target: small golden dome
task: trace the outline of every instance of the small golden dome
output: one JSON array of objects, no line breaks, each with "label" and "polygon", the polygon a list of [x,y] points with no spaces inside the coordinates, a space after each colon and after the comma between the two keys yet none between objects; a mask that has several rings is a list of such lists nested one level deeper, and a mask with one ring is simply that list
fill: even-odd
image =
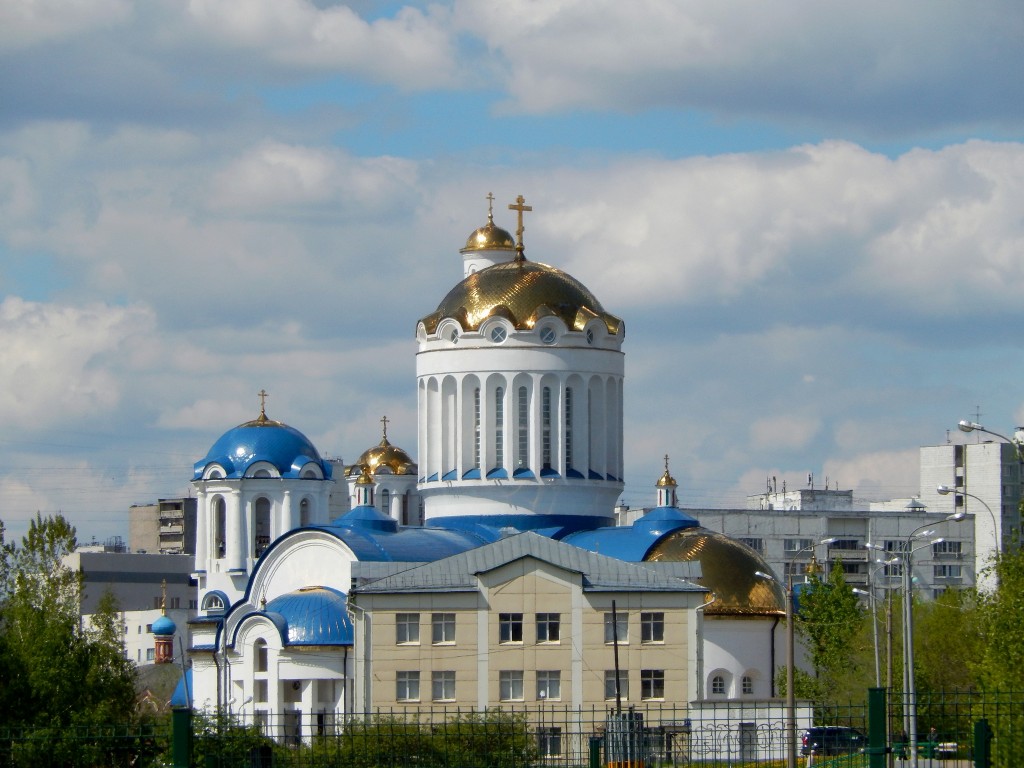
[{"label": "small golden dome", "polygon": [[739,615],[772,616],[785,615],[786,593],[778,580],[767,576],[772,571],[765,561],[751,548],[723,534],[699,527],[675,530],[659,542],[645,559],[651,561],[688,562],[698,561],[703,575],[695,580],[715,595],[715,601],[704,610],[707,615]]},{"label": "small golden dome", "polygon": [[665,466],[664,473],[656,483],[656,487],[677,487],[677,484],[675,480],[671,475],[669,471],[668,460],[668,455],[664,456]]},{"label": "small golden dome", "polygon": [[610,334],[617,334],[622,320],[606,312],[593,294],[580,282],[566,273],[551,266],[523,259],[496,264],[471,274],[452,289],[439,305],[436,311],[421,319],[428,333],[434,333],[442,319],[450,317],[458,321],[465,330],[478,330],[482,322],[494,315],[505,317],[519,330],[531,329],[540,318],[552,315],[559,317],[569,329],[581,331],[589,320],[596,317],[603,320]]},{"label": "small golden dome", "polygon": [[465,247],[459,252],[464,254],[476,251],[489,251],[498,250],[515,252],[515,243],[511,234],[505,230],[495,225],[490,216],[487,224],[475,230],[468,238]]},{"label": "small golden dome", "polygon": [[373,485],[374,481],[370,474],[369,467],[363,464],[360,474],[356,481],[356,485]]},{"label": "small golden dome", "polygon": [[347,473],[351,476],[362,472],[364,466],[372,476],[384,468],[392,474],[399,475],[414,474],[415,463],[405,450],[390,443],[385,436],[378,445],[371,448],[364,452],[353,465],[349,467]]}]

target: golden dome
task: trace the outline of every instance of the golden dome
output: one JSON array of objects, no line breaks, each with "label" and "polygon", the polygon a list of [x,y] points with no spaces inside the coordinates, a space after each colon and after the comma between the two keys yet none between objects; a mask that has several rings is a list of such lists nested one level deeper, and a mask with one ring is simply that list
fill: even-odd
[{"label": "golden dome", "polygon": [[495,225],[490,215],[487,223],[473,232],[466,241],[466,245],[460,252],[464,254],[476,251],[488,251],[492,250],[515,251],[515,243],[511,234],[505,230]]},{"label": "golden dome", "polygon": [[702,575],[697,581],[713,594],[716,600],[705,609],[706,615],[741,615],[772,616],[785,614],[786,596],[784,588],[776,579],[758,575],[771,573],[770,567],[753,549],[725,535],[698,526],[674,531],[661,540],[644,559],[651,561],[687,562],[696,561],[700,563]]},{"label": "golden dome", "polygon": [[589,319],[596,317],[602,319],[611,335],[617,333],[621,325],[620,319],[606,312],[593,294],[580,282],[566,273],[544,264],[521,259],[493,265],[468,276],[451,290],[435,311],[421,319],[428,333],[434,333],[441,320],[449,316],[458,321],[464,330],[478,330],[481,323],[492,316],[505,317],[519,330],[531,329],[544,316],[558,316],[570,330],[582,331]]},{"label": "golden dome", "polygon": [[400,475],[414,474],[415,463],[405,450],[390,443],[385,436],[378,445],[366,450],[348,470],[349,475],[360,474],[365,467],[370,474],[375,474],[381,469],[387,469],[391,474]]},{"label": "golden dome", "polygon": [[665,464],[665,469],[663,474],[660,479],[656,483],[656,487],[677,487],[677,484],[675,480],[671,475],[669,471],[668,460],[669,458],[667,454],[664,458]]}]

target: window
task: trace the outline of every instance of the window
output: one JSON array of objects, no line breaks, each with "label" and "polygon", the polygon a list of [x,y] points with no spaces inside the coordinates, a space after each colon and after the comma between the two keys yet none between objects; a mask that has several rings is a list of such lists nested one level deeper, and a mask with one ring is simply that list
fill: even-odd
[{"label": "window", "polygon": [[962,553],[962,542],[958,541],[947,541],[943,541],[937,542],[932,545],[932,551],[934,556],[948,556],[959,557]]},{"label": "window", "polygon": [[523,613],[501,613],[499,616],[499,643],[522,643],[523,639]]},{"label": "window", "polygon": [[545,326],[540,331],[540,338],[543,344],[553,344],[556,339],[556,330],[550,326]]},{"label": "window", "polygon": [[547,700],[551,700],[555,701],[560,700],[560,671],[537,671],[536,675],[537,681],[537,698],[542,701]]},{"label": "window", "polygon": [[495,391],[495,466],[499,468],[504,467],[504,391],[502,387],[497,387]]},{"label": "window", "polygon": [[962,566],[949,564],[937,565],[933,567],[933,572],[935,580],[957,580],[961,579],[962,573]]},{"label": "window", "polygon": [[552,413],[551,412],[551,388],[546,386],[542,388],[541,409],[542,468],[550,468],[552,455],[551,436]]},{"label": "window", "polygon": [[851,551],[861,549],[861,542],[857,539],[836,539],[835,541],[828,545],[830,550],[840,550]]},{"label": "window", "polygon": [[754,692],[753,687],[753,681],[752,677],[748,675],[744,675],[741,680],[742,692],[745,695],[752,695]]},{"label": "window", "polygon": [[558,643],[560,640],[560,613],[539,613],[536,615],[537,633],[537,643]]},{"label": "window", "polygon": [[664,618],[665,616],[663,612],[651,612],[647,613],[641,613],[641,643],[664,643]]},{"label": "window", "polygon": [[477,468],[481,467],[481,399],[480,388],[478,387],[473,390],[473,427],[474,431],[473,436],[473,466]]},{"label": "window", "polygon": [[269,668],[268,651],[266,641],[262,639],[258,639],[254,644],[255,657],[254,672],[267,672]]},{"label": "window", "polygon": [[[605,699],[616,699],[616,687],[615,683],[616,679],[614,670],[605,670]],[[620,699],[628,699],[628,671],[620,670],[618,679],[619,687]]]},{"label": "window", "polygon": [[253,543],[255,557],[260,557],[269,546],[271,538],[271,504],[268,498],[260,497],[254,502],[253,520],[254,524]]},{"label": "window", "polygon": [[605,643],[610,643],[617,642],[621,644],[628,642],[628,615],[623,613],[617,613],[615,623],[613,626],[613,614],[609,612],[604,614],[604,635]]},{"label": "window", "polygon": [[725,695],[725,677],[719,674],[712,677],[711,684],[711,693],[718,695]]},{"label": "window", "polygon": [[861,571],[861,564],[853,562],[844,562],[840,561],[833,564],[833,567],[839,565],[845,574],[859,574]]},{"label": "window", "polygon": [[382,489],[380,498],[381,502],[381,511],[385,514],[390,514],[390,489]]},{"label": "window", "polygon": [[585,333],[587,343],[591,346],[594,342],[594,338],[595,338],[593,329],[587,329],[586,334]]},{"label": "window", "polygon": [[146,657],[147,661],[153,661],[155,658],[155,648],[147,648],[146,653]]},{"label": "window", "polygon": [[497,325],[492,327],[489,333],[490,340],[495,344],[499,344],[505,341],[507,337],[507,329],[503,326]]},{"label": "window", "polygon": [[899,553],[905,552],[908,546],[908,542],[902,539],[895,540],[884,540],[883,545],[884,551],[888,552]]},{"label": "window", "polygon": [[218,496],[214,501],[213,505],[214,509],[214,550],[216,558],[224,558],[226,551],[226,503],[223,497]]},{"label": "window", "polygon": [[396,678],[396,701],[419,701],[420,697],[420,673],[417,671],[398,671]]},{"label": "window", "polygon": [[524,699],[523,686],[523,672],[515,670],[507,671],[508,670],[499,672],[499,697],[501,701],[520,701]]},{"label": "window", "polygon": [[254,694],[253,694],[255,702],[260,703],[264,703],[268,701],[268,680],[256,680],[254,684]]},{"label": "window", "polygon": [[665,693],[665,675],[664,670],[641,670],[641,700],[664,699]]},{"label": "window", "polygon": [[538,747],[540,757],[558,757],[562,755],[561,746],[561,741],[562,729],[559,727],[541,727],[537,729]]},{"label": "window", "polygon": [[529,437],[528,391],[525,386],[518,387],[517,401],[518,436],[517,453],[518,468],[529,468]]},{"label": "window", "polygon": [[455,701],[455,671],[441,671],[432,673],[432,699],[435,701]]},{"label": "window", "polygon": [[784,540],[784,551],[788,553],[796,553],[802,550],[812,548],[814,543],[813,539],[809,538],[788,538]]},{"label": "window", "polygon": [[455,640],[455,613],[434,613],[432,616],[432,644],[454,644]]},{"label": "window", "polygon": [[759,553],[763,553],[764,549],[764,542],[762,538],[752,537],[741,537],[737,539],[743,544],[749,547]]},{"label": "window", "polygon": [[398,613],[396,616],[396,644],[418,644],[420,640],[419,633],[419,613]]},{"label": "window", "polygon": [[573,433],[572,429],[573,411],[573,392],[572,388],[566,387],[564,397],[565,421],[564,443],[565,441],[565,465],[566,471],[573,467]]}]

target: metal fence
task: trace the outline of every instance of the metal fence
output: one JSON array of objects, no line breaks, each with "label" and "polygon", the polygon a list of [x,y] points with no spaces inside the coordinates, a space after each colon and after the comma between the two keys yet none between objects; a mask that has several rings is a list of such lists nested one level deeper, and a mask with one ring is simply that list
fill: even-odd
[{"label": "metal fence", "polygon": [[[787,749],[785,708],[780,700],[734,702],[703,702],[680,708],[652,705],[615,711],[603,708],[509,707],[484,711],[454,708],[380,711],[343,717],[328,712],[200,713],[180,719],[176,734],[167,720],[133,726],[80,729],[0,728],[0,768],[63,766],[70,768],[189,765],[203,768],[327,768],[334,765],[349,768],[602,768],[776,767],[785,765]],[[946,692],[918,694],[917,751],[920,768],[965,768],[990,750],[993,768],[1015,768],[1024,764],[1024,692]],[[861,742],[821,750],[837,754],[811,754],[800,737],[810,726],[842,726],[867,734],[868,705],[857,702],[841,706],[797,705],[799,766],[868,766]],[[885,764],[893,768],[907,768],[911,756],[902,695],[889,696]],[[172,742],[187,747],[172,754]]]}]

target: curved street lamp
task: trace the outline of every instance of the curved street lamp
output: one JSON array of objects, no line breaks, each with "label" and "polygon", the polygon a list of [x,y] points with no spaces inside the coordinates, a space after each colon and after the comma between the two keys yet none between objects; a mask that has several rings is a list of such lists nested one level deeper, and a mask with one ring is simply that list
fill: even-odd
[{"label": "curved street lamp", "polygon": [[[909,738],[910,764],[912,768],[918,768],[917,741],[917,723],[916,689],[913,654],[912,569],[913,541],[918,534],[933,523],[927,523],[913,530],[906,538],[903,563],[904,603],[905,623],[904,627],[905,641],[905,651],[904,658],[906,686],[906,709]],[[941,522],[958,522],[964,519],[965,514],[962,510],[946,517]]]},{"label": "curved street lamp", "polygon": [[967,433],[976,432],[982,432],[997,437],[1013,446],[1017,456],[1018,462],[1024,463],[1024,455],[1020,442],[985,427],[978,423],[966,420],[960,420],[958,423],[958,429],[963,432]]}]

